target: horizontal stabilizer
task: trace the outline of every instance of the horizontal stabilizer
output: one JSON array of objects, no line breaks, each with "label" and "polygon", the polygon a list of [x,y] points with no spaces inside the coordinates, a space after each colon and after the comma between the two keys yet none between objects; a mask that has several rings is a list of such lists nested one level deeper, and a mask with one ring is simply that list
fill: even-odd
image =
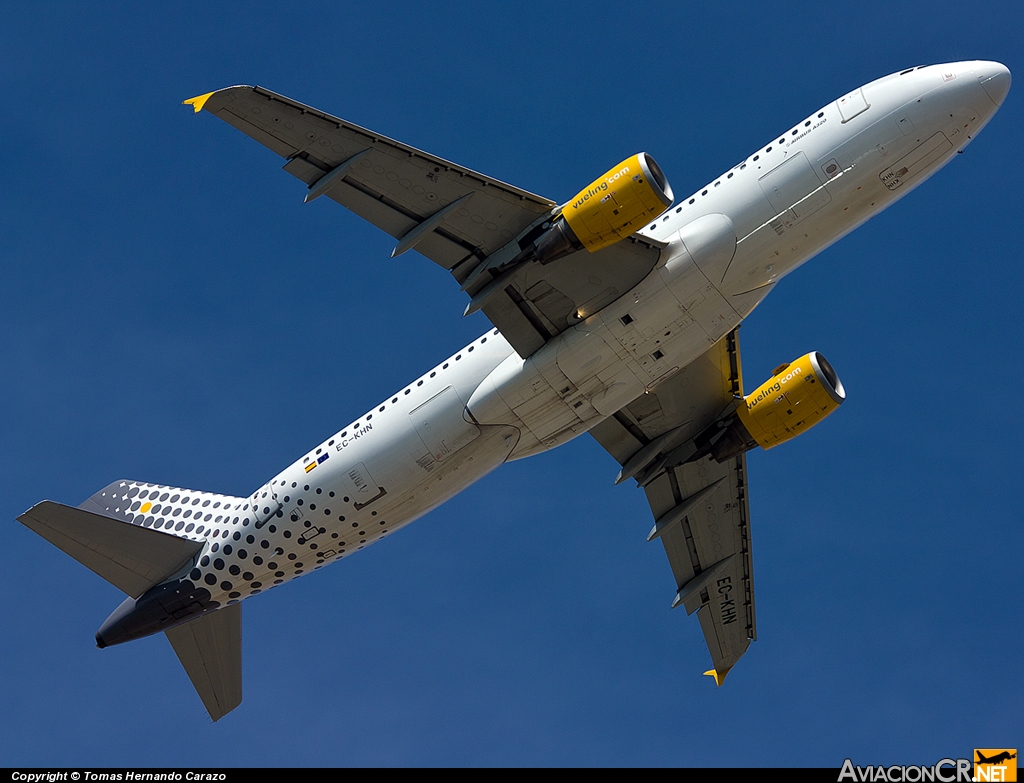
[{"label": "horizontal stabilizer", "polygon": [[134,525],[115,519],[51,501],[42,501],[18,517],[19,521],[124,592],[136,598],[182,569],[202,548],[202,543]]},{"label": "horizontal stabilizer", "polygon": [[242,699],[241,639],[241,603],[221,609],[165,631],[167,637],[212,719],[216,721],[238,706]]}]

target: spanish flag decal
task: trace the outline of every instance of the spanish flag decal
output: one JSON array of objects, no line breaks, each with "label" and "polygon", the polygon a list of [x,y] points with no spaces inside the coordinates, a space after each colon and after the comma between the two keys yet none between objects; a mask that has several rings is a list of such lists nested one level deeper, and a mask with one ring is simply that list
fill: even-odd
[{"label": "spanish flag decal", "polygon": [[305,466],[305,472],[308,473],[312,471],[316,467],[326,461],[330,457],[329,453],[325,453],[320,456],[313,462]]}]

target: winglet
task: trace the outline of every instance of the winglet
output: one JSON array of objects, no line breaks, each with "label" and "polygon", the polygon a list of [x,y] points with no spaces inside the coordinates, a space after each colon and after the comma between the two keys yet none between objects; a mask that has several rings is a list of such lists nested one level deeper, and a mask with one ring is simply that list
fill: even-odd
[{"label": "winglet", "polygon": [[192,105],[195,113],[200,112],[207,101],[216,91],[197,96],[183,101],[183,105]]},{"label": "winglet", "polygon": [[716,686],[720,686],[724,681],[726,674],[729,672],[727,671],[721,674],[715,669],[704,672],[704,675],[713,677],[716,683]]}]

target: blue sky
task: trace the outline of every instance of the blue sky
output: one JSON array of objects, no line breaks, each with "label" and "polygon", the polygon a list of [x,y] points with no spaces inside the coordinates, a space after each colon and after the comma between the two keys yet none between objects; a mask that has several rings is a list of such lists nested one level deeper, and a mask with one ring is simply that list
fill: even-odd
[{"label": "blue sky", "polygon": [[483,316],[460,317],[466,299],[447,274],[415,253],[391,260],[392,239],[325,199],[303,206],[303,188],[271,153],[206,114],[195,118],[182,99],[234,83],[255,83],[555,200],[566,199],[614,163],[642,149],[655,156],[682,198],[800,119],[857,85],[916,64],[993,58],[1024,74],[1024,16],[1019,3],[958,4],[913,1],[761,4],[474,4],[209,4],[5,5],[0,11],[0,260],[0,511],[3,527],[0,765],[700,765],[926,764],[979,747],[1021,746],[1022,603],[1018,477],[1021,472],[1020,188],[1021,86],[969,149],[929,182],[783,281],[740,331],[749,389],[780,363],[819,349],[839,371],[850,399],[834,417],[795,442],[749,457],[758,639],[720,690],[700,674],[710,664],[697,621],[669,609],[674,586],[662,548],[645,542],[651,516],[639,489],[611,484],[618,467],[589,437],[501,469],[408,529],[353,557],[244,604],[244,704],[213,725],[162,635],[99,651],[92,636],[122,594],[13,520],[43,497],[74,505],[118,477],[245,495],[309,448],[489,327]]}]

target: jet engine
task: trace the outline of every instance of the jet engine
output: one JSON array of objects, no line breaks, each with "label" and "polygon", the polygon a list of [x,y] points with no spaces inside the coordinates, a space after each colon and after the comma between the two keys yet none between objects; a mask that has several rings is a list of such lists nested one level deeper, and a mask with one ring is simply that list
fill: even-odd
[{"label": "jet engine", "polygon": [[772,377],[744,399],[737,409],[737,415],[724,434],[711,447],[711,456],[719,462],[758,446],[767,450],[806,431],[832,413],[845,399],[845,389],[829,362],[819,352],[812,352],[790,363],[781,365],[773,371]]},{"label": "jet engine", "polygon": [[548,228],[533,242],[533,254],[543,265],[582,249],[595,252],[633,234],[647,222],[663,213],[673,203],[673,194],[664,174],[652,157],[642,152],[627,159],[598,178],[563,206],[560,214]]}]

